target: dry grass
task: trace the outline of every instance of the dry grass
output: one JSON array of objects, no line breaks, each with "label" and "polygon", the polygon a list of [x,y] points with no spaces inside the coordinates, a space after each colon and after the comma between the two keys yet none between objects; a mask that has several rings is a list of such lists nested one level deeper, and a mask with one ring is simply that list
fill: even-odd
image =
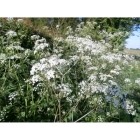
[{"label": "dry grass", "polygon": [[140,50],[127,49],[126,50],[125,48],[124,53],[134,55],[139,55],[140,57]]}]

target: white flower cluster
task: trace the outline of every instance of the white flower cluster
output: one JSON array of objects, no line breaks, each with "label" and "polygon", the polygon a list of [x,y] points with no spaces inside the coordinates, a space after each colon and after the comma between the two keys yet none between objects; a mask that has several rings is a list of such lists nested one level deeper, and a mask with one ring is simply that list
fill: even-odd
[{"label": "white flower cluster", "polygon": [[61,84],[59,84],[58,87],[59,91],[63,94],[63,97],[66,97],[73,91],[70,89],[71,85],[67,83],[63,84],[65,83]]},{"label": "white flower cluster", "polygon": [[93,70],[97,71],[99,68],[95,66],[90,66],[92,67],[88,67],[87,70],[89,71],[93,71]]},{"label": "white flower cluster", "polygon": [[19,54],[14,54],[16,55],[9,56],[8,59],[21,59],[23,57]]},{"label": "white flower cluster", "polygon": [[32,35],[31,38],[31,40],[36,40],[40,38],[40,36],[38,35]]},{"label": "white flower cluster", "polygon": [[[86,96],[88,98],[91,96],[89,95],[94,95],[96,93],[102,93],[106,94],[108,89],[108,86],[103,84],[98,84],[100,83],[95,82],[95,80],[93,80],[89,83],[88,81],[81,81],[78,86],[79,90],[78,94],[82,97],[82,96]],[[94,77],[95,79],[97,78],[95,77]]]},{"label": "white flower cluster", "polygon": [[70,25],[69,27],[68,25],[66,35],[73,34],[74,33]]},{"label": "white flower cluster", "polygon": [[[99,43],[96,43],[91,40],[92,39],[78,37],[70,36],[68,36],[66,40],[69,44],[74,45],[77,49],[77,54],[82,54],[82,56],[78,56],[76,55],[70,56],[70,59],[74,61],[81,59],[84,62],[91,67],[87,67],[87,70],[93,73],[90,75],[89,76],[88,81],[81,81],[78,86],[79,87],[79,91],[78,93],[81,97],[86,96],[86,98],[89,98],[91,94],[92,95],[96,93],[103,93],[103,95],[105,95],[106,102],[112,102],[112,104],[116,107],[120,107],[123,105],[126,98],[127,93],[126,92],[122,92],[120,86],[114,81],[113,80],[115,79],[115,75],[119,75],[120,74],[122,69],[119,65],[115,65],[116,64],[118,64],[118,62],[121,64],[129,65],[129,61],[130,62],[134,60],[133,57],[128,57],[128,55],[123,55],[121,54],[108,52],[105,47]],[[98,57],[100,53],[102,55],[96,60],[100,61],[100,59],[103,64],[100,66],[104,69],[108,68],[107,67],[107,63],[112,63],[111,64],[112,66],[114,65],[114,69],[112,69],[110,70],[110,74],[95,72],[96,71],[102,68],[92,65],[95,63],[92,58],[92,55],[98,55]],[[129,82],[129,80],[125,78],[125,82]],[[115,36],[119,35],[121,34],[117,34]],[[102,62],[107,62],[105,63]]]},{"label": "white flower cluster", "polygon": [[56,28],[59,29],[60,25],[56,25]]},{"label": "white flower cluster", "polygon": [[100,72],[100,77],[99,75],[100,80],[104,82],[109,78],[113,79],[114,78],[110,75],[105,74],[101,73]]},{"label": "white flower cluster", "polygon": [[130,33],[126,32],[116,32],[112,34],[113,33],[109,33],[104,30],[103,30],[99,33],[105,37],[108,37],[106,39],[109,41],[115,38],[120,38],[128,35]]},{"label": "white flower cluster", "polygon": [[114,63],[114,61],[121,61],[121,55],[119,54],[115,54],[110,52],[106,54],[103,54],[100,58],[100,59],[108,61],[110,63]]},{"label": "white flower cluster", "polygon": [[2,53],[0,53],[0,61],[5,60],[7,59],[6,54]]},{"label": "white flower cluster", "polygon": [[[40,59],[40,62],[34,64],[31,69],[30,74],[34,76],[33,77],[37,74],[37,75],[40,74],[45,76],[43,77],[49,80],[53,78],[55,78],[55,73],[56,75],[58,70],[61,74],[62,73],[61,70],[61,68],[64,68],[61,66],[67,66],[67,64],[70,64],[64,59],[58,59],[60,58],[56,55],[53,55],[47,58],[44,58]],[[35,77],[35,81],[34,78],[30,81],[32,81],[34,83],[40,80],[41,78],[42,77],[39,76]]]},{"label": "white flower cluster", "polygon": [[68,42],[71,44],[75,45],[77,48],[77,52],[81,53],[82,54],[86,54],[84,53],[89,52],[91,56],[93,54],[96,55],[97,55],[105,51],[105,46],[104,46],[100,43],[96,43],[91,40],[92,39],[84,38],[80,37],[68,36],[66,40]]},{"label": "white flower cluster", "polygon": [[[106,62],[111,64],[112,65],[114,63],[118,63],[119,61],[120,65],[128,66],[130,63],[134,62],[134,57],[130,57],[127,55],[126,55],[119,53],[121,54],[116,53],[118,54],[109,52],[108,53],[102,54],[102,56],[98,59],[101,60],[106,61]],[[116,69],[115,71],[117,70],[121,70],[120,66],[117,65],[116,67],[115,65]],[[115,73],[117,72],[113,72]]]},{"label": "white flower cluster", "polygon": [[124,78],[126,79],[124,80],[126,83],[130,83],[132,81],[128,78]]},{"label": "white flower cluster", "polygon": [[[93,101],[95,96],[97,99],[97,103],[101,106],[106,103],[110,102],[114,107],[118,108],[122,108],[126,110],[133,110],[132,105],[125,107],[124,105],[127,97],[127,93],[122,91],[121,85],[119,86],[117,82],[117,77],[119,77],[123,71],[123,67],[120,66],[129,65],[133,58],[126,55],[119,54],[117,49],[113,54],[113,52],[109,52],[108,47],[111,48],[110,44],[94,42],[89,35],[85,37],[78,37],[78,35],[72,36],[73,31],[72,31],[71,27],[68,27],[68,32],[70,35],[65,39],[61,37],[54,38],[53,54],[49,57],[45,55],[46,53],[44,49],[48,47],[45,38],[39,39],[39,36],[32,35],[32,40],[35,40],[34,53],[35,54],[40,51],[43,58],[40,57],[39,61],[36,63],[34,63],[31,69],[30,74],[32,76],[31,81],[34,84],[41,81],[49,80],[51,87],[58,92],[60,92],[71,104],[73,100],[75,100],[76,96],[69,96],[72,92],[71,84],[63,82],[61,84],[57,84],[57,78],[62,78],[62,82],[66,72],[72,73],[70,74],[74,76],[71,65],[75,64],[79,65],[78,60],[81,64],[82,70],[79,72],[86,74],[86,75],[82,80],[78,81],[76,89],[77,94],[82,98],[87,98]],[[67,46],[68,45],[70,49],[67,56],[64,54]],[[117,36],[121,36],[124,34],[118,33],[111,36],[110,33],[110,38]],[[79,33],[83,25],[78,25]],[[123,81],[128,82],[130,81],[127,78]],[[127,112],[128,113],[134,114],[134,111]]]},{"label": "white flower cluster", "polygon": [[3,53],[1,53],[0,56],[0,64],[4,64],[7,58],[5,54]]},{"label": "white flower cluster", "polygon": [[43,80],[42,79],[39,75],[33,75],[31,79],[31,81],[34,85],[36,82]]},{"label": "white flower cluster", "polygon": [[9,39],[10,38],[17,36],[17,33],[14,31],[11,30],[7,32],[6,35]]},{"label": "white flower cluster", "polygon": [[119,75],[119,72],[115,70],[111,70],[110,73],[117,75]]},{"label": "white flower cluster", "polygon": [[[79,91],[78,93],[81,97],[86,96],[86,98],[90,98],[92,94],[93,95],[97,95],[97,93],[103,93],[101,94],[106,96],[105,97],[106,102],[113,102],[111,103],[115,106],[113,107],[122,107],[124,110],[124,106],[126,102],[125,102],[127,95],[127,93],[125,92],[121,92],[121,90],[120,86],[118,86],[115,82],[113,83],[112,81],[112,85],[110,84],[106,85],[100,84],[95,82],[97,77],[96,77],[92,75],[92,78],[90,76],[90,79],[93,79],[90,83],[86,81],[84,81],[80,82],[78,88],[79,86]],[[132,104],[129,101],[129,104],[131,107],[128,108],[128,105],[126,109],[126,106],[125,108],[130,115],[130,112],[133,116],[134,111],[133,113],[134,108],[132,108]],[[128,111],[129,109],[129,113]]]},{"label": "white flower cluster", "polygon": [[76,55],[72,55],[74,56],[69,56],[70,60],[70,61],[74,61],[74,62],[80,59],[80,57]]},{"label": "white flower cluster", "polygon": [[136,84],[140,85],[140,78],[137,78],[135,81]]},{"label": "white flower cluster", "polygon": [[17,95],[16,93],[10,93],[9,96],[8,96],[10,101],[14,99]]},{"label": "white flower cluster", "polygon": [[[35,50],[34,48],[34,54],[35,54],[40,51],[42,51],[50,45],[47,43],[46,44],[46,39],[44,38],[41,39],[39,39],[35,41],[35,47],[34,45]],[[33,36],[30,38],[34,39],[37,39],[38,36]]]},{"label": "white flower cluster", "polygon": [[13,21],[13,17],[8,17],[5,19],[9,22]]},{"label": "white flower cluster", "polygon": [[15,46],[11,45],[6,48],[9,50],[23,50],[21,51],[26,50],[24,48],[20,46]]},{"label": "white flower cluster", "polygon": [[17,22],[20,23],[24,21],[23,19],[17,19]]},{"label": "white flower cluster", "polygon": [[136,113],[136,109],[135,111],[134,107],[130,101],[131,100],[125,100],[127,101],[123,101],[125,102],[121,105],[123,109],[125,109],[127,114],[135,115]]},{"label": "white flower cluster", "polygon": [[16,65],[12,65],[17,69],[20,69],[22,67],[18,64],[14,64]]},{"label": "white flower cluster", "polygon": [[26,49],[24,52],[25,56],[29,56],[30,55],[32,51],[30,49]]},{"label": "white flower cluster", "polygon": [[104,119],[100,116],[98,116],[98,120],[96,121],[101,122],[105,122],[103,121]]},{"label": "white flower cluster", "polygon": [[6,113],[7,113],[5,108],[1,111],[0,112],[0,121],[5,121],[5,117]]},{"label": "white flower cluster", "polygon": [[49,81],[51,78],[55,78],[55,74],[54,76],[55,72],[54,70],[48,70],[45,75]]}]

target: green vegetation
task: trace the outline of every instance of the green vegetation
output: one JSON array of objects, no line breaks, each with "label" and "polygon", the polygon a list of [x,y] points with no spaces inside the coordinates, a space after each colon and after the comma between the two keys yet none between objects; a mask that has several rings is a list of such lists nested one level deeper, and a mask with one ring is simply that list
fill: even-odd
[{"label": "green vegetation", "polygon": [[81,22],[78,18],[28,18],[20,19],[16,18],[12,19],[11,18],[3,19],[1,17],[0,22],[0,79],[0,122],[140,122],[140,116],[140,62],[132,55],[124,54],[124,48],[125,40],[130,34],[134,25],[139,24],[139,19],[135,18],[83,18]]}]

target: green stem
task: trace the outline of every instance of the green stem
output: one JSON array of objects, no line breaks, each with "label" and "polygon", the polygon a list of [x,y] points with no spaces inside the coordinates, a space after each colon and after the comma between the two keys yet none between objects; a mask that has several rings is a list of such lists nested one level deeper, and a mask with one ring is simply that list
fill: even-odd
[{"label": "green stem", "polygon": [[59,114],[59,120],[61,123],[61,102],[59,98],[58,102]]}]

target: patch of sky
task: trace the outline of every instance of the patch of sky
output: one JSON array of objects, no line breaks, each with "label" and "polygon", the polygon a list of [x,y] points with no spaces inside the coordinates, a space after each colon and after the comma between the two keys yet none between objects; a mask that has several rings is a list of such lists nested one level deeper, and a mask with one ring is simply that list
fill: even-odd
[{"label": "patch of sky", "polygon": [[138,30],[132,32],[132,34],[128,37],[130,38],[126,39],[126,43],[125,47],[128,48],[136,49],[140,49],[140,29],[136,29]]}]

